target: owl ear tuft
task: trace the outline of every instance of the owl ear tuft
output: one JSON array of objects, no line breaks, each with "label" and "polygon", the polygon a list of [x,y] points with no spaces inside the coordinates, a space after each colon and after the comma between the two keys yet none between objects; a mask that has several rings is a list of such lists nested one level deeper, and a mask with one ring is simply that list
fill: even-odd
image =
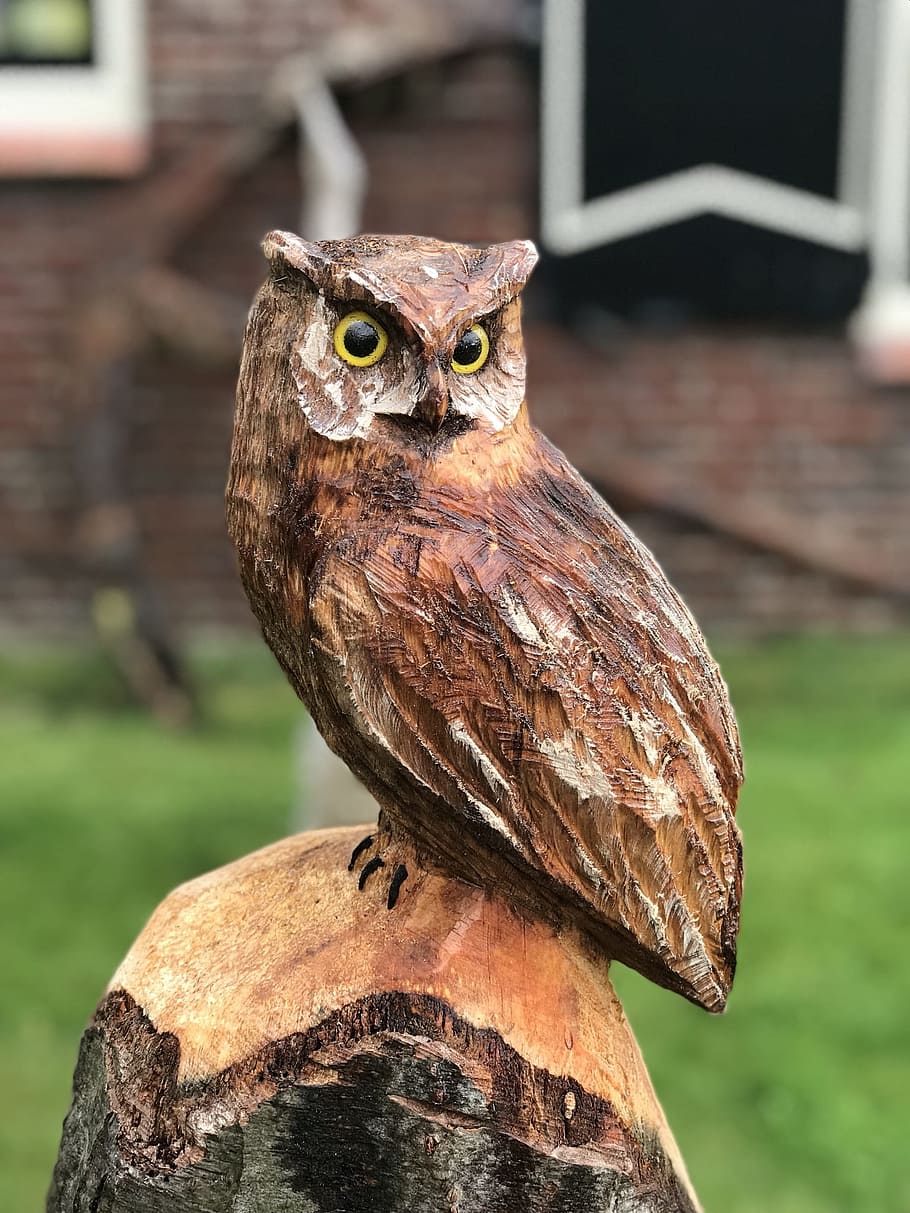
[{"label": "owl ear tuft", "polygon": [[262,243],[263,252],[269,263],[273,279],[279,281],[288,277],[301,274],[316,285],[321,285],[325,275],[327,259],[325,251],[317,244],[306,241],[290,232],[278,230],[273,230],[267,234]]},{"label": "owl ear tuft", "polygon": [[502,243],[492,247],[500,254],[502,267],[501,272],[502,279],[513,284],[517,293],[524,287],[539,259],[538,249],[531,240],[517,240]]}]

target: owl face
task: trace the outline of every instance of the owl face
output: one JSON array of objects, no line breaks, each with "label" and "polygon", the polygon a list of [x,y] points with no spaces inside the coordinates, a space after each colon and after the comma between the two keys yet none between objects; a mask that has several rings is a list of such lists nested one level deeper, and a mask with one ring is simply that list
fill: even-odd
[{"label": "owl face", "polygon": [[289,233],[273,232],[264,243],[275,283],[299,288],[302,302],[300,331],[291,339],[291,371],[299,406],[312,431],[338,443],[353,438],[395,443],[474,427],[494,434],[511,423],[524,400],[525,366],[518,297],[538,257],[532,243],[523,240],[481,249],[410,237],[361,237],[344,241],[308,243]]}]

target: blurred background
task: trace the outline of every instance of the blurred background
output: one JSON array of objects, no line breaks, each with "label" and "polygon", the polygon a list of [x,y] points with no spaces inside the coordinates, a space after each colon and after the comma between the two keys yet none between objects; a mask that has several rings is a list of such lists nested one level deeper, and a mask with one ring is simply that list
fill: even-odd
[{"label": "blurred background", "polygon": [[646,540],[695,611],[722,662],[742,725],[748,777],[741,810],[748,864],[739,974],[727,1015],[715,1020],[624,971],[617,981],[707,1213],[897,1213],[910,1209],[907,926],[910,534],[910,7],[905,0],[803,0],[800,5],[654,0],[637,7],[584,0],[155,0],[0,0],[0,896],[4,979],[0,984],[0,1209],[40,1208],[54,1158],[79,1035],[109,976],[152,908],[173,885],[303,825],[371,810],[330,767],[251,623],[224,529],[222,503],[242,321],[264,270],[258,241],[276,225],[318,239],[366,229],[483,242],[533,236],[544,256],[525,298],[531,415]]}]

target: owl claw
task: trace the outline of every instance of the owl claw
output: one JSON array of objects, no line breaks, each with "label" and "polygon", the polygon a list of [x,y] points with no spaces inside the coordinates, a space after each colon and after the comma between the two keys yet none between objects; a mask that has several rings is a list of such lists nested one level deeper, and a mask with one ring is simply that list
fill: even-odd
[{"label": "owl claw", "polygon": [[407,867],[403,864],[399,864],[394,871],[388,892],[387,907],[390,911],[396,905],[401,887],[408,876],[408,872]]},{"label": "owl claw", "polygon": [[384,860],[379,856],[374,856],[365,864],[360,873],[358,881],[358,889],[362,892],[368,879],[376,870],[385,866]]},{"label": "owl claw", "polygon": [[353,872],[356,862],[363,852],[369,849],[373,845],[374,839],[373,835],[368,835],[355,846],[352,852],[348,866],[348,871]]},{"label": "owl claw", "polygon": [[[399,862],[394,868],[389,885],[387,897],[387,909],[392,910],[397,903],[402,886],[408,877],[408,870],[405,864]],[[379,855],[375,855],[365,861],[359,872],[358,879],[358,890],[363,891],[369,878],[378,870],[387,866],[385,860]],[[358,861],[375,843],[374,835],[368,835],[357,844],[352,853],[348,867],[349,872],[354,872]]]}]

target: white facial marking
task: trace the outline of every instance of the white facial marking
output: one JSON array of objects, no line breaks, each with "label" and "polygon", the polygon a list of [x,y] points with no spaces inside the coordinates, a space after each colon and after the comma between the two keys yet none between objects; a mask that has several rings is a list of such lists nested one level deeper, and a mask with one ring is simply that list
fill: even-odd
[{"label": "white facial marking", "polygon": [[[509,305],[497,315],[494,331],[490,332],[491,348],[488,360],[478,372],[450,376],[451,407],[461,416],[483,421],[491,433],[496,433],[512,423],[522,404],[525,386],[525,363],[520,331],[518,306]],[[485,327],[490,328],[489,321],[481,320]]]},{"label": "white facial marking", "polygon": [[294,368],[300,407],[314,431],[334,441],[365,437],[369,433],[375,414],[406,414],[412,412],[413,404],[405,384],[396,377],[401,375],[402,362],[389,354],[379,363],[367,368],[350,367],[335,353],[333,332],[336,316],[320,295],[314,300],[310,319],[295,348],[296,364]]}]

